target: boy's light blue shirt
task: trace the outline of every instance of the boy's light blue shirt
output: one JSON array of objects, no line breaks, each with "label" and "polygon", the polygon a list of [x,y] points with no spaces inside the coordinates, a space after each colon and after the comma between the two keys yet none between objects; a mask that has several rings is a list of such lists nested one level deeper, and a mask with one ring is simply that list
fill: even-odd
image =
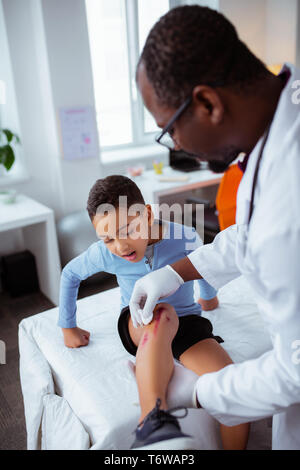
[{"label": "boy's light blue shirt", "polygon": [[[87,250],[67,264],[63,270],[61,278],[60,291],[59,316],[58,325],[63,328],[71,328],[76,327],[76,304],[79,286],[81,282],[94,274],[102,271],[116,275],[121,293],[121,309],[129,304],[134,285],[137,280],[150,272],[171,264],[188,255],[198,247],[202,245],[202,241],[194,228],[170,222],[163,221],[165,228],[163,239],[153,245],[153,251],[152,268],[145,257],[136,264],[115,255],[110,252],[103,241],[94,242]],[[173,295],[161,300],[172,305],[179,316],[194,314],[201,315],[201,306],[194,301],[194,281],[185,282]],[[199,281],[200,297],[207,300],[216,296],[216,290],[203,279]]]}]

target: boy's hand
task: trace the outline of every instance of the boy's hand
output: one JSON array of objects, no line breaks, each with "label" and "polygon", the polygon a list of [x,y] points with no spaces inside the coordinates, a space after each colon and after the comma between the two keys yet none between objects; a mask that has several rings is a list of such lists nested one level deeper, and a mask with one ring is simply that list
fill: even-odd
[{"label": "boy's hand", "polygon": [[83,346],[87,346],[89,342],[90,333],[89,332],[78,327],[73,327],[75,328],[62,328],[64,337],[64,342],[67,347],[72,348],[77,348]]},{"label": "boy's hand", "polygon": [[213,298],[208,300],[207,300],[200,298],[199,297],[198,302],[201,306],[203,311],[208,311],[216,309],[219,305],[219,302],[217,296]]}]

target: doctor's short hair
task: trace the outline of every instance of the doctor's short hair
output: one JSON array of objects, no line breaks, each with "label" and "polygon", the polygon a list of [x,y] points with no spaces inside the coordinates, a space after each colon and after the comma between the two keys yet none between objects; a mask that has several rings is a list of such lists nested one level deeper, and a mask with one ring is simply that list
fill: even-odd
[{"label": "doctor's short hair", "polygon": [[191,93],[194,87],[201,84],[205,85],[231,87],[238,92],[246,92],[248,88],[270,73],[265,66],[248,48],[239,38],[235,27],[220,13],[207,7],[203,7],[196,5],[188,5],[172,9],[160,19],[152,28],[148,36],[139,60],[137,71],[140,63],[144,64],[147,76],[161,104],[178,108]]},{"label": "doctor's short hair", "polygon": [[89,193],[87,204],[87,210],[91,221],[97,213],[97,209],[102,205],[108,204],[113,206],[116,209],[120,207],[120,197],[126,196],[127,208],[135,204],[145,205],[145,201],[139,188],[130,178],[122,175],[111,175],[97,180],[92,187]]}]

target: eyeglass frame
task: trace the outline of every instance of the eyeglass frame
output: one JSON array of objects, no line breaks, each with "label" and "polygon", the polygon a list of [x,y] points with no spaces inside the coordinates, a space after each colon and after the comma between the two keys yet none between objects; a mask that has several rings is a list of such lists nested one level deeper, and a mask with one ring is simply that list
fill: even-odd
[{"label": "eyeglass frame", "polygon": [[[155,141],[159,144],[164,146],[170,149],[171,148],[161,142],[161,139],[167,134],[176,121],[184,112],[192,102],[192,96],[189,96],[182,104],[173,115],[157,137],[155,137]],[[171,139],[173,140],[173,137],[169,134]]]},{"label": "eyeglass frame", "polygon": [[[192,103],[193,99],[192,95],[190,95],[182,104],[173,115],[157,137],[155,137],[155,141],[159,144],[162,145],[167,148],[172,150],[172,148],[167,145],[160,142],[166,133],[169,133],[169,131],[178,118],[181,116],[191,103]],[[226,84],[225,80],[219,80],[221,81],[217,81],[210,83],[206,84],[209,86],[214,87],[222,87],[226,85]],[[173,137],[169,134],[171,139],[174,141]],[[231,61],[230,64],[231,66]]]}]

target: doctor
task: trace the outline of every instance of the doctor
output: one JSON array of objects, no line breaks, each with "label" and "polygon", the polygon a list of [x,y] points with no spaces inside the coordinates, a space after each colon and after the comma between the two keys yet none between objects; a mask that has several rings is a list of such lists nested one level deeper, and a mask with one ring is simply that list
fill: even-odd
[{"label": "doctor", "polygon": [[149,274],[137,281],[130,302],[131,314],[139,324],[151,322],[153,308],[159,299],[171,295],[185,282],[203,277],[217,289],[243,274],[255,292],[257,305],[271,335],[274,348],[256,359],[230,365],[217,372],[206,374],[198,378],[195,386],[187,381],[186,394],[192,396],[195,388],[198,403],[224,425],[233,425],[273,416],[273,449],[300,449],[300,71],[287,63],[279,76],[271,74],[240,40],[233,25],[216,11],[197,6],[185,6],[171,10],[155,24],[148,37],[138,65],[137,82],[146,106],[162,130],[157,142],[168,145],[172,140],[174,149],[183,149],[208,162],[212,171],[223,172],[242,151],[246,155],[242,163],[244,174],[238,191],[236,224],[218,234],[213,243],[201,247],[182,260]]}]

